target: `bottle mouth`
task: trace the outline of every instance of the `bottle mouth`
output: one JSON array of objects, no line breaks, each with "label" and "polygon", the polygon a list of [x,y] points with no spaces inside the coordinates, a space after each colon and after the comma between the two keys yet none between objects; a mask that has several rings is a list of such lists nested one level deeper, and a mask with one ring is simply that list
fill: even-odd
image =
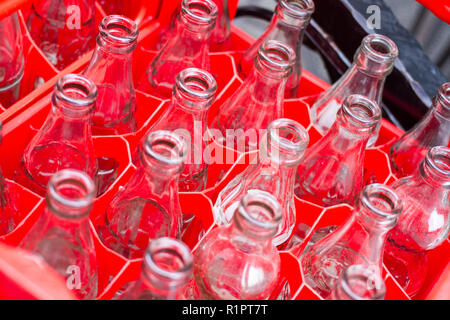
[{"label": "bottle mouth", "polygon": [[49,181],[46,199],[47,205],[50,210],[59,216],[68,219],[79,219],[89,214],[91,208],[96,195],[96,188],[94,183],[90,177],[85,173],[77,170],[65,169],[54,174]]},{"label": "bottle mouth", "polygon": [[262,67],[270,72],[275,74],[280,73],[279,78],[286,77],[290,75],[293,69],[296,57],[294,50],[289,46],[279,41],[273,40],[265,40],[259,48],[257,58]]},{"label": "bottle mouth", "polygon": [[448,83],[444,83],[440,88],[437,95],[437,98],[441,104],[442,105],[448,110],[450,111],[450,82],[446,82]]},{"label": "bottle mouth", "polygon": [[280,0],[279,4],[284,13],[296,19],[304,20],[309,20],[311,16],[314,12],[315,8],[314,2],[311,0]]},{"label": "bottle mouth", "polygon": [[261,149],[267,152],[271,159],[278,163],[281,163],[285,165],[294,166],[298,165],[309,143],[309,136],[305,128],[297,122],[290,119],[282,118],[274,121],[269,124],[267,134],[267,150]]},{"label": "bottle mouth", "polygon": [[217,5],[213,2],[209,0],[183,0],[181,6],[181,16],[194,26],[207,27],[210,31],[215,25],[218,14],[218,9]]},{"label": "bottle mouth", "polygon": [[386,291],[384,282],[377,272],[373,269],[360,265],[352,265],[343,272],[342,278],[340,283],[342,289],[347,296],[354,300],[383,300],[385,296]]},{"label": "bottle mouth", "polygon": [[189,68],[182,71],[177,75],[175,83],[174,94],[178,94],[182,100],[184,105],[193,108],[207,108],[213,103],[217,89],[217,84],[215,79],[209,72],[196,68]]},{"label": "bottle mouth", "polygon": [[162,130],[149,133],[146,139],[144,149],[146,161],[156,160],[161,165],[169,167],[175,167],[180,170],[181,170],[186,159],[187,151],[187,147],[185,141],[178,135],[170,131]]},{"label": "bottle mouth", "polygon": [[442,186],[448,188],[450,187],[450,148],[443,146],[435,146],[430,149],[427,154],[424,161],[424,165],[427,169],[427,172],[432,174],[435,180],[442,181],[444,182]]},{"label": "bottle mouth", "polygon": [[136,45],[139,33],[137,25],[134,21],[124,16],[118,15],[109,15],[104,18],[101,22],[99,28],[99,32],[101,39],[114,47],[122,48],[124,47],[128,49],[131,46]]},{"label": "bottle mouth", "polygon": [[234,221],[237,226],[246,233],[256,238],[269,239],[276,235],[280,223],[282,218],[282,214],[281,207],[276,198],[269,193],[261,190],[249,190],[248,192],[241,200],[237,210],[234,215]]},{"label": "bottle mouth", "polygon": [[387,76],[393,69],[395,60],[398,56],[398,48],[394,42],[388,37],[378,34],[372,34],[365,37],[362,42],[360,49],[356,53],[355,61],[361,69],[365,70],[371,74],[379,76]]},{"label": "bottle mouth", "polygon": [[74,74],[67,74],[58,80],[55,86],[54,97],[56,106],[60,104],[57,102],[62,102],[63,110],[74,116],[83,115],[93,110],[97,96],[97,88],[95,83],[83,76]]},{"label": "bottle mouth", "polygon": [[194,260],[190,250],[184,243],[178,240],[166,237],[151,240],[144,257],[144,261],[146,276],[153,284],[158,286],[163,285],[171,287],[178,287],[186,283],[192,275],[193,265]]},{"label": "bottle mouth", "polygon": [[360,95],[349,95],[344,101],[340,112],[343,114],[345,119],[354,126],[365,128],[372,128],[376,127],[381,119],[381,110],[378,104],[374,101],[364,96]]},{"label": "bottle mouth", "polygon": [[403,209],[402,201],[393,189],[383,184],[372,184],[367,186],[362,190],[361,204],[364,208],[368,209],[371,214],[371,217],[375,218],[381,225],[386,225],[392,228],[397,222],[398,217]]}]

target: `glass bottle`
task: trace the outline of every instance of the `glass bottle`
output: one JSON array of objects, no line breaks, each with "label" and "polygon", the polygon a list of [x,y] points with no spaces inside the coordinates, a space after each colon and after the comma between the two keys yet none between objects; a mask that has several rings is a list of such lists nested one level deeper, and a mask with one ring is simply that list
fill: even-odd
[{"label": "glass bottle", "polygon": [[[389,234],[386,250],[390,263],[386,263],[392,274],[404,288],[405,292],[411,296],[415,295],[421,287],[426,276],[425,262],[421,253],[434,249],[447,239],[450,231],[450,147],[437,146],[430,149],[427,155],[413,175],[397,180],[391,185],[403,202],[404,212],[399,218],[397,225]],[[400,270],[397,265],[404,265],[404,270]]]},{"label": "glass bottle", "polygon": [[[335,121],[337,113],[343,101],[348,95],[357,94],[365,96],[374,101],[381,106],[384,84],[387,77],[393,70],[395,61],[398,55],[398,49],[395,43],[387,37],[379,34],[371,34],[364,38],[360,47],[356,52],[352,66],[347,71],[340,79],[321,95],[311,109],[310,113],[312,121],[315,126],[322,134],[326,134],[330,129]],[[368,147],[373,146],[378,138],[379,126],[368,142]]]},{"label": "glass bottle", "polygon": [[392,169],[397,177],[400,178],[411,175],[419,167],[420,163],[425,157],[429,149],[434,146],[450,146],[450,82],[442,85],[433,101],[433,105],[423,119],[401,137],[398,141],[394,143],[390,150],[390,159]]},{"label": "glass bottle", "polygon": [[363,187],[363,167],[367,142],[369,138],[377,128],[381,120],[381,110],[377,103],[361,95],[351,95],[345,99],[338,113],[338,118],[328,133],[313,146],[306,151],[302,161],[297,170],[298,175],[296,183],[295,194],[299,197],[325,207],[343,203],[351,204]]},{"label": "glass bottle", "polygon": [[139,279],[120,296],[119,300],[180,300],[184,299],[183,289],[188,282],[192,278],[193,264],[193,257],[189,248],[181,241],[166,237],[151,241],[145,253],[141,273]]},{"label": "glass bottle", "polygon": [[301,49],[306,28],[314,11],[315,7],[312,0],[283,0],[279,1],[272,19],[268,28],[250,47],[243,55],[238,66],[239,75],[243,78],[247,77],[254,65],[254,60],[258,53],[258,49],[265,40],[277,40],[286,44],[293,48],[296,54],[295,61],[292,72],[286,83],[285,94],[285,98],[295,98],[299,97],[299,86],[302,70],[301,53]]},{"label": "glass bottle", "polygon": [[306,283],[318,293],[323,298],[327,298],[343,271],[351,265],[360,264],[372,268],[381,276],[384,246],[388,232],[394,227],[402,210],[401,200],[391,188],[380,184],[373,184],[365,187],[354,211],[350,218],[332,233],[313,245],[309,249],[300,261]]},{"label": "glass bottle", "polygon": [[[3,175],[2,170],[0,166],[0,236],[7,234],[14,230],[15,224],[13,217],[13,211],[7,183]],[[0,145],[2,142],[2,123],[0,120]]]},{"label": "glass bottle", "polygon": [[20,85],[24,72],[23,37],[21,32],[17,13],[13,13],[13,14],[5,18],[0,21],[0,103],[4,108],[8,108],[18,100],[19,96]]},{"label": "glass bottle", "polygon": [[363,265],[352,265],[343,271],[343,272],[332,291],[330,296],[330,300],[384,300],[386,290],[384,282],[380,275],[374,270]]},{"label": "glass bottle", "polygon": [[294,186],[296,169],[309,142],[309,137],[305,129],[298,123],[292,120],[283,118],[274,121],[270,124],[261,144],[259,157],[256,164],[251,164],[247,169],[232,180],[220,193],[214,206],[214,218],[217,225],[227,225],[231,223],[235,211],[245,194],[254,190],[263,190],[273,195],[281,205],[282,217],[277,235],[273,239],[274,245],[278,246],[283,243],[290,237],[296,222],[296,214],[294,202]]},{"label": "glass bottle", "polygon": [[[180,72],[176,78],[171,102],[159,119],[148,131],[166,130],[173,131],[185,139],[188,148],[187,153],[187,157],[184,169],[179,178],[179,191],[188,192],[202,191],[206,186],[208,166],[203,157],[203,152],[206,148],[206,142],[203,138],[204,133],[207,129],[208,110],[214,101],[217,89],[217,85],[213,76],[208,72],[195,68],[189,68]],[[134,162],[138,161],[135,153]],[[144,141],[139,144],[141,149]]]},{"label": "glass bottle", "polygon": [[292,48],[276,40],[268,40],[263,42],[254,61],[255,65],[251,72],[240,87],[234,94],[223,103],[213,123],[213,128],[217,128],[221,133],[221,139],[217,139],[224,144],[224,139],[229,140],[227,133],[233,132],[237,141],[232,141],[239,147],[244,146],[246,151],[258,149],[258,138],[252,139],[252,136],[256,136],[259,130],[265,130],[271,121],[283,117],[283,109],[284,93],[286,81],[292,71],[295,60],[295,54]]},{"label": "glass bottle", "polygon": [[86,172],[90,177],[94,177],[97,169],[97,162],[91,132],[90,124],[97,95],[97,90],[95,84],[83,76],[72,74],[68,74],[58,80],[52,96],[51,111],[41,128],[31,141],[25,150],[19,167],[16,171],[14,179],[31,190],[43,196],[50,178],[53,174],[64,169],[74,169]]},{"label": "glass bottle", "polygon": [[281,206],[271,194],[260,190],[252,190],[242,199],[233,217],[233,221],[230,225],[218,227],[207,234],[200,242],[194,255],[194,275],[198,290],[200,299],[213,300],[266,300],[274,289],[280,273],[280,256],[272,241],[278,230],[281,219]]},{"label": "glass bottle", "polygon": [[210,71],[209,46],[210,36],[215,26],[218,12],[217,6],[210,0],[183,0],[181,4],[181,11],[177,18],[173,34],[159,52],[148,67],[146,76],[147,80],[150,85],[149,92],[161,97],[169,97],[175,82],[176,75],[184,69],[194,67],[202,69],[206,71]]},{"label": "glass bottle", "polygon": [[96,223],[97,231],[102,242],[108,247],[128,259],[134,259],[142,257],[150,241],[162,237],[179,238],[181,234],[182,218],[178,195],[178,178],[183,169],[186,156],[186,145],[183,139],[173,132],[160,130],[148,134],[143,149],[139,154],[140,163],[136,171],[129,181],[115,196],[104,213]]},{"label": "glass bottle", "polygon": [[137,40],[139,32],[136,23],[132,20],[123,16],[116,15],[112,15],[104,18],[100,24],[99,29],[99,34],[97,38],[97,45],[89,64],[82,74],[90,79],[97,85],[98,95],[96,103],[96,107],[93,116],[93,127],[94,133],[105,134],[125,134],[137,131],[137,124],[135,115],[136,109],[136,96],[133,82],[132,69],[132,56],[137,44]]},{"label": "glass bottle", "polygon": [[95,47],[96,26],[96,17],[95,0],[38,0],[33,2],[30,15],[27,24],[30,35],[48,59],[57,69],[61,70]]},{"label": "glass bottle", "polygon": [[49,181],[46,198],[46,207],[44,211],[30,230],[24,237],[19,246],[36,254],[66,279],[67,286],[81,299],[95,299],[98,288],[96,253],[94,249],[93,237],[90,229],[89,216],[96,193],[95,186],[92,180],[83,172],[70,169],[65,169],[54,174]]}]

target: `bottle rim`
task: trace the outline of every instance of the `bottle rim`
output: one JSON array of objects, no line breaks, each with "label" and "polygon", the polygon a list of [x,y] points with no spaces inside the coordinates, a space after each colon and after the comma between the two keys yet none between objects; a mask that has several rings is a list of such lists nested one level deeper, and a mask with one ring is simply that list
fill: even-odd
[{"label": "bottle rim", "polygon": [[[372,268],[368,268],[362,265],[352,265],[344,270],[340,283],[341,287],[345,294],[354,300],[383,300],[385,296],[386,291],[384,282],[376,270]],[[366,298],[361,296],[357,293],[351,288],[351,283],[354,279],[365,283],[368,285],[373,285],[372,290],[373,292],[371,298]]]},{"label": "bottle rim", "polygon": [[[150,157],[165,165],[173,167],[179,167],[183,165],[186,159],[187,153],[187,146],[184,139],[178,135],[171,131],[165,130],[157,130],[159,131],[150,132],[147,136],[144,147],[144,152]],[[166,147],[165,151],[170,155],[164,154],[159,150],[154,147],[158,146],[162,146]]]},{"label": "bottle rim", "polygon": [[[58,80],[55,86],[54,96],[59,100],[65,102],[70,106],[75,108],[91,106],[93,107],[95,103],[97,96],[97,88],[94,82],[87,78],[81,75],[73,74],[67,74]],[[73,95],[76,94],[76,97]]]},{"label": "bottle rim", "polygon": [[284,77],[291,74],[295,62],[296,56],[295,52],[291,47],[284,43],[276,40],[265,40],[259,48],[257,57],[261,64],[273,72],[282,72]]},{"label": "bottle rim", "polygon": [[181,11],[182,15],[187,21],[197,25],[204,26],[214,26],[218,15],[218,9],[217,5],[213,2],[209,0],[183,0],[181,6]]},{"label": "bottle rim", "polygon": [[346,119],[350,121],[352,124],[364,127],[376,127],[381,119],[381,110],[378,104],[373,100],[367,97],[362,95],[355,94],[349,96],[345,98],[341,109]]},{"label": "bottle rim", "polygon": [[361,202],[362,206],[369,210],[373,213],[380,217],[388,223],[394,222],[396,223],[399,216],[403,209],[402,201],[395,191],[391,187],[378,183],[368,185],[363,189],[361,198]]},{"label": "bottle rim", "polygon": [[306,20],[310,19],[315,10],[315,3],[311,0],[282,0],[279,2],[279,6],[283,11],[283,13],[287,14],[292,17],[297,19]]},{"label": "bottle rim", "polygon": [[446,109],[450,109],[450,82],[446,82],[448,83],[445,83],[440,87],[438,91],[437,98],[439,101]]},{"label": "bottle rim", "polygon": [[[189,99],[189,107],[209,107],[213,102],[217,89],[217,83],[214,77],[208,72],[204,70],[196,68],[188,68],[181,71],[176,77],[174,90],[181,93],[183,97]],[[203,102],[207,101],[206,106]]]},{"label": "bottle rim", "polygon": [[431,148],[430,148],[425,158],[425,162],[428,167],[433,169],[434,172],[439,174],[439,175],[448,179],[450,178],[450,148],[443,146],[436,146]]},{"label": "bottle rim", "polygon": [[399,53],[397,45],[391,39],[386,36],[379,34],[371,34],[364,37],[362,43],[361,48],[364,54],[374,61],[381,63],[393,62],[397,58]]},{"label": "bottle rim", "polygon": [[102,38],[110,43],[114,44],[117,43],[123,45],[127,45],[136,43],[139,35],[138,27],[135,21],[121,15],[110,15],[103,18],[100,24],[99,29],[99,33]]}]

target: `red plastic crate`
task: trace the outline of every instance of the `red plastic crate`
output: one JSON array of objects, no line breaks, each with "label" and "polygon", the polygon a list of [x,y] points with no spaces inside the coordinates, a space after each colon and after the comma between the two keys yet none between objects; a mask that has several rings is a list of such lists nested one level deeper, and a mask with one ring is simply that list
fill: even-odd
[{"label": "red plastic crate", "polygon": [[[119,163],[119,176],[107,192],[96,200],[90,217],[99,266],[99,299],[111,299],[124,284],[138,277],[142,259],[127,260],[105,247],[99,240],[94,227],[95,222],[120,187],[124,185],[136,169],[131,162],[131,155],[140,139],[161,114],[169,102],[137,90],[138,105],[137,109],[138,131],[134,134],[106,137],[102,136],[94,137],[97,156],[114,157]],[[30,1],[10,1],[0,5],[0,17],[20,8],[21,25],[27,39],[28,65],[43,66],[41,70],[27,69],[25,77],[30,84],[37,75],[43,77],[45,81],[37,90],[25,85],[21,100],[0,115],[4,125],[4,135],[3,144],[0,148],[0,163],[7,178],[11,179],[25,147],[43,123],[50,109],[50,98],[55,82],[64,74],[82,71],[89,61],[91,52],[60,72],[51,65],[30,38],[26,31],[24,23]],[[127,15],[137,20],[140,27],[140,36],[133,63],[135,85],[140,78],[150,60],[156,53],[156,45],[160,32],[168,22],[172,12],[177,6],[177,1],[140,1],[127,1],[125,11]],[[212,206],[220,190],[238,173],[244,170],[255,153],[241,154],[233,151],[234,164],[214,164],[209,167],[207,189],[200,193],[180,193],[182,212],[195,214],[207,232],[215,227],[212,212]],[[243,51],[255,40],[233,25],[229,48],[215,48],[211,54],[211,73],[216,77],[218,84],[217,100],[210,110],[209,121],[213,118],[220,104],[236,90],[242,82],[235,70]],[[309,108],[317,98],[329,85],[304,69],[300,86],[300,99],[285,100],[285,116],[296,120],[306,128],[310,136],[310,147],[322,136],[310,123]],[[19,209],[18,226],[12,233],[0,238],[4,242],[13,246],[17,245],[44,209],[44,199],[9,180],[14,199]],[[397,179],[391,172],[387,152],[390,146],[403,132],[387,121],[383,120],[380,137],[375,147],[367,151],[365,166],[376,178],[377,182],[386,183]],[[429,253],[431,268],[423,288],[416,298],[422,299],[438,297],[450,299],[449,292],[444,289],[450,283],[449,260],[450,244],[447,240],[443,245]],[[341,224],[351,211],[351,206],[341,205],[325,209],[296,198],[297,224],[303,223],[313,226],[306,237],[307,241],[314,231],[323,226]],[[279,288],[271,297],[277,298],[284,279],[288,281],[293,299],[320,299],[318,295],[304,283],[299,263],[291,252],[281,251],[282,263]],[[409,299],[386,269],[384,273],[387,289],[386,299]],[[199,239],[200,225],[191,225],[183,239],[194,251]],[[237,8],[237,0],[229,0],[231,17]],[[97,5],[97,21],[105,15],[101,7]],[[12,282],[21,280],[11,278]]]}]

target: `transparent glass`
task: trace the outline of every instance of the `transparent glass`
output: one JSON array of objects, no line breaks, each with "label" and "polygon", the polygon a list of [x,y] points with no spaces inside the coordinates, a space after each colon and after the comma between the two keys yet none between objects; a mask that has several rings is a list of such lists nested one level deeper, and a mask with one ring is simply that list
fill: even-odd
[{"label": "transparent glass", "polygon": [[295,54],[292,48],[276,40],[267,40],[260,46],[257,57],[255,59],[255,65],[251,72],[240,87],[234,94],[223,103],[213,123],[212,127],[219,130],[220,134],[215,135],[218,142],[224,144],[229,142],[228,133],[234,133],[234,148],[244,148],[241,152],[258,149],[258,140],[257,135],[260,130],[264,130],[273,121],[283,117],[283,112],[284,92],[286,81],[292,71],[295,60]]},{"label": "transparent glass", "polygon": [[[398,49],[395,43],[390,39],[385,36],[377,34],[371,34],[364,38],[360,47],[356,52],[352,66],[347,71],[340,79],[321,95],[311,109],[311,115],[312,121],[315,126],[322,134],[326,134],[331,128],[336,119],[337,113],[342,103],[346,97],[353,94],[357,94],[365,96],[374,101],[381,106],[384,84],[387,77],[393,70],[395,61],[398,55]],[[373,146],[378,138],[379,126],[368,142],[368,147]]]},{"label": "transparent glass", "polygon": [[345,269],[331,293],[330,300],[384,300],[386,290],[384,282],[380,275],[374,270],[363,265],[353,265]]},{"label": "transparent glass", "polygon": [[277,235],[273,239],[274,245],[278,246],[283,243],[290,237],[296,222],[296,212],[294,202],[294,185],[296,169],[309,142],[309,137],[305,129],[298,123],[289,119],[279,119],[272,122],[269,126],[266,134],[262,141],[259,157],[256,164],[252,164],[243,172],[234,178],[219,194],[214,207],[214,218],[217,225],[226,225],[230,224],[241,199],[249,192],[256,190],[263,190],[273,195],[281,205],[282,211],[282,217]]},{"label": "transparent glass", "polygon": [[66,281],[66,285],[79,299],[96,299],[98,287],[96,254],[94,248],[94,244],[89,222],[89,216],[96,193],[95,186],[92,180],[83,172],[75,170],[67,169],[54,174],[50,180],[46,197],[46,207],[44,211],[30,230],[24,237],[19,246],[36,254],[57,271]]},{"label": "transparent glass", "polygon": [[194,274],[199,293],[199,298],[206,300],[260,300],[267,299],[276,286],[280,271],[280,256],[272,241],[278,230],[281,219],[281,207],[274,196],[264,191],[252,190],[241,201],[233,217],[233,223],[228,226],[222,226],[212,230],[201,240],[195,253]]},{"label": "transparent glass", "polygon": [[396,227],[389,233],[386,254],[390,257],[387,265],[392,273],[410,296],[414,296],[421,287],[426,276],[425,261],[422,254],[423,252],[434,249],[448,238],[450,226],[450,148],[439,146],[431,148],[417,171],[411,176],[400,179],[391,185],[402,200],[404,205],[404,213],[400,216]]},{"label": "transparent glass", "polygon": [[[148,131],[166,130],[173,131],[182,137],[186,142],[188,148],[187,153],[187,157],[184,169],[179,178],[179,190],[183,192],[188,192],[201,191],[205,188],[207,179],[208,167],[207,163],[203,160],[203,152],[206,148],[206,142],[203,136],[207,129],[207,125],[208,111],[215,98],[217,87],[214,77],[208,72],[195,68],[189,68],[182,71],[177,75],[174,88],[171,102],[159,119]],[[144,141],[140,143],[141,150]],[[134,162],[138,161],[136,154]]]},{"label": "transparent glass", "polygon": [[312,0],[282,0],[279,1],[272,19],[268,28],[251,46],[243,55],[238,66],[239,75],[243,78],[247,77],[251,71],[254,65],[254,60],[258,53],[259,48],[264,41],[269,40],[277,40],[286,44],[293,48],[296,54],[295,62],[293,66],[293,70],[286,83],[285,92],[285,98],[295,98],[299,97],[299,85],[302,71],[301,52],[305,30],[308,25],[315,8]]},{"label": "transparent glass", "polygon": [[181,234],[182,218],[178,195],[178,178],[183,169],[186,156],[186,144],[182,138],[170,131],[154,131],[147,136],[143,150],[139,153],[140,161],[136,171],[129,181],[116,195],[110,203],[104,214],[100,216],[96,224],[97,231],[102,242],[108,247],[128,259],[142,258],[149,242],[160,237],[166,237],[179,238]]},{"label": "transparent glass", "polygon": [[97,95],[96,85],[90,80],[80,75],[68,74],[58,80],[52,96],[51,111],[41,128],[25,149],[21,162],[15,173],[14,179],[31,190],[43,196],[45,195],[48,182],[53,174],[64,169],[74,169],[86,172],[92,179],[97,171],[97,161],[93,143],[90,125]]},{"label": "transparent glass", "polygon": [[95,110],[93,116],[93,134],[123,134],[135,132],[137,129],[137,124],[135,115],[136,109],[136,96],[133,82],[132,67],[132,56],[137,44],[138,30],[136,23],[132,20],[123,16],[115,15],[104,17],[99,28],[99,34],[97,38],[97,45],[89,64],[82,74],[92,80],[97,86],[98,93]]},{"label": "transparent glass", "polygon": [[209,45],[211,33],[215,26],[218,13],[217,6],[211,0],[183,0],[181,4],[181,11],[177,18],[175,25],[175,29],[172,35],[153,60],[148,67],[146,76],[149,84],[150,84],[148,92],[160,97],[170,97],[175,81],[176,76],[184,69],[193,67],[202,69],[210,72]]},{"label": "transparent glass", "polygon": [[423,119],[401,137],[398,141],[394,143],[390,150],[390,159],[392,169],[397,177],[401,178],[413,174],[418,168],[421,162],[425,157],[430,148],[436,146],[450,146],[450,82],[442,85],[433,101],[433,105]]},{"label": "transparent glass", "polygon": [[19,96],[20,84],[23,77],[24,70],[23,39],[22,32],[21,32],[17,13],[13,13],[13,14],[5,18],[0,21],[0,103],[4,108],[8,108],[18,100]]},{"label": "transparent glass", "polygon": [[[1,167],[0,168],[0,227],[0,236],[4,235],[12,231],[15,227],[15,222],[13,217],[14,211],[12,205],[7,183],[3,174]],[[0,120],[0,145],[2,142],[2,123]]]},{"label": "transparent glass", "polygon": [[342,203],[352,204],[363,186],[364,159],[367,141],[376,129],[381,120],[381,110],[377,103],[361,95],[351,95],[345,99],[339,112],[337,120],[329,132],[313,146],[306,151],[302,161],[297,170],[298,175],[296,183],[295,194],[299,197],[325,207]]},{"label": "transparent glass", "polygon": [[123,1],[121,0],[97,0],[100,5],[106,14],[110,15],[113,14],[121,14],[123,10]]},{"label": "transparent glass", "polygon": [[183,242],[170,238],[164,237],[151,241],[145,253],[140,278],[119,297],[120,300],[180,300],[185,299],[183,289],[192,277],[194,260],[190,250]]},{"label": "transparent glass", "polygon": [[359,264],[372,269],[381,276],[384,246],[388,232],[394,227],[402,210],[401,200],[391,188],[380,184],[373,184],[365,187],[351,217],[333,232],[318,242],[312,245],[300,261],[306,283],[318,293],[323,298],[328,298],[337,281],[345,269],[352,265]]},{"label": "transparent glass", "polygon": [[95,47],[96,25],[95,17],[96,17],[95,0],[39,0],[33,2],[30,15],[27,24],[30,35],[48,59],[57,69],[61,70]]}]

